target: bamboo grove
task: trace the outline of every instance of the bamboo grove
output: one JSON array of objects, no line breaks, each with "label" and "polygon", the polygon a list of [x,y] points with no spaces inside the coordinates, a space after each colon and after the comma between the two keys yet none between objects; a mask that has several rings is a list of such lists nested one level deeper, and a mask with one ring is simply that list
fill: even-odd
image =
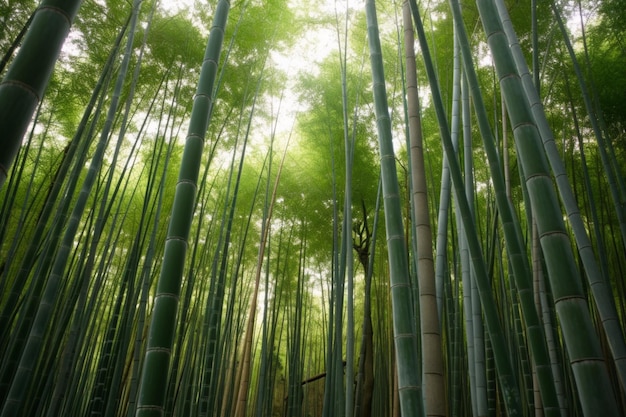
[{"label": "bamboo grove", "polygon": [[626,414],[626,345],[623,332],[626,312],[626,114],[623,103],[626,86],[626,11],[619,0],[521,1],[495,0],[418,2],[241,0],[158,1],[154,0],[27,0],[0,4],[0,416],[83,416],[496,417],[618,417]]}]

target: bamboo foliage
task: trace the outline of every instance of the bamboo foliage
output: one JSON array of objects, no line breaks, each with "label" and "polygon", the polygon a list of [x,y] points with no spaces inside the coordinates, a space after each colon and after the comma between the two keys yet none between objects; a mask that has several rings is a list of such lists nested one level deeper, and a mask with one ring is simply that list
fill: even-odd
[{"label": "bamboo foliage", "polygon": [[[294,416],[506,415],[593,416],[602,404],[610,415],[623,415],[622,358],[624,302],[623,247],[615,196],[620,194],[623,123],[616,92],[626,83],[612,71],[626,63],[619,51],[625,13],[610,0],[599,6],[574,36],[554,25],[552,4],[525,0],[520,3],[477,2],[490,36],[472,30],[480,17],[472,3],[373,3],[289,3],[272,0],[197,5],[135,2],[134,7],[112,0],[84,3],[45,95],[0,190],[0,406],[7,415]],[[37,6],[31,0],[0,5],[1,52],[10,65]],[[557,9],[564,22],[590,12],[582,2]],[[581,74],[589,90],[591,116],[574,87]],[[594,132],[593,116],[605,142],[605,157]],[[532,47],[532,75],[523,60]],[[559,192],[567,217],[563,217],[555,190]]]}]

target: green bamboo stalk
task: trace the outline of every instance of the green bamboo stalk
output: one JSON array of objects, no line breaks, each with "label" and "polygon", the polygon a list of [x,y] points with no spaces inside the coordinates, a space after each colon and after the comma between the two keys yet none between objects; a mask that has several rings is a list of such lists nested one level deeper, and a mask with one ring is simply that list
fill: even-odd
[{"label": "green bamboo stalk", "polygon": [[[92,398],[92,407],[91,414],[109,416],[116,412],[119,399],[119,385],[127,346],[130,342],[130,336],[132,319],[131,314],[137,301],[139,292],[135,290],[135,283],[142,247],[141,240],[145,218],[145,205],[149,201],[148,197],[144,201],[144,208],[137,232],[128,254],[121,280],[118,310],[113,315],[107,331],[108,336],[103,349],[105,354],[101,356],[97,375],[101,378],[95,382],[94,392],[98,393]],[[111,208],[106,205],[109,198],[114,202],[119,191],[119,184],[109,196],[114,170],[110,169],[102,194],[100,207],[95,225],[91,234],[91,247],[86,264],[82,272],[81,280],[87,284],[92,274],[96,251],[105,224],[110,215]],[[110,166],[115,167],[130,115],[131,106],[145,48],[147,34],[150,29],[155,4],[154,3],[144,31],[144,36],[135,67],[126,101],[117,143]],[[125,179],[126,188],[130,177],[127,173],[137,147],[156,99],[155,95],[144,119],[143,125],[140,129],[118,181]],[[111,224],[120,227],[124,221],[118,220],[119,209],[111,220]],[[125,304],[120,304],[123,297]],[[108,241],[105,247],[110,247]],[[112,346],[112,351],[106,352]]]},{"label": "green bamboo stalk", "polygon": [[413,370],[420,368],[417,354],[417,341],[410,312],[414,310],[408,273],[408,262],[405,244],[399,188],[392,140],[391,123],[387,101],[382,55],[375,4],[373,0],[368,0],[365,5],[369,48],[372,71],[373,89],[380,153],[380,157],[388,250],[395,347],[397,364],[399,398],[402,415],[406,417],[423,415],[424,410],[420,375]]},{"label": "green bamboo stalk", "polygon": [[[255,105],[255,97],[248,121],[248,130],[244,135],[244,140],[239,162],[239,166],[230,204],[225,204],[223,209],[221,225],[225,230],[220,230],[218,234],[218,240],[211,269],[211,283],[207,303],[205,325],[207,333],[206,362],[201,393],[200,410],[200,416],[204,416],[211,409],[217,387],[217,377],[220,367],[216,357],[219,344],[221,343],[220,328],[224,298],[225,285],[227,274],[227,265],[236,205],[239,193],[239,189],[248,140],[250,126]],[[225,200],[230,198],[231,177],[234,172],[234,167],[236,152],[233,152],[233,158],[231,164]],[[244,114],[242,102],[240,124]],[[235,150],[239,134],[238,133],[235,144]]]},{"label": "green bamboo stalk", "polygon": [[[359,250],[367,250],[367,263],[363,264],[365,279],[364,297],[362,332],[362,343],[359,360],[359,365],[357,379],[357,399],[354,412],[356,416],[370,417],[373,412],[374,382],[374,348],[371,298],[374,261],[375,257],[376,241],[380,209],[380,203],[382,188],[381,180],[379,178],[372,231],[370,233],[367,223],[367,213],[363,202],[363,226],[366,236]],[[359,251],[359,260],[363,263],[364,259]]]},{"label": "green bamboo stalk", "polygon": [[[7,251],[6,258],[2,266],[2,271],[0,271],[0,293],[4,293],[7,284],[9,280],[9,273],[20,242],[24,237],[24,226],[27,221],[27,218],[32,216],[30,209],[32,205],[29,200],[32,192],[36,197],[38,193],[33,193],[33,185],[35,180],[35,174],[31,175],[28,181],[24,180],[24,171],[29,162],[29,158],[26,157],[33,144],[33,139],[38,122],[41,113],[43,100],[37,109],[29,135],[26,143],[22,149],[22,156],[20,163],[13,166],[13,172],[10,178],[0,213],[0,247],[4,246],[3,244],[14,207],[19,200],[16,197],[21,185],[25,182],[27,182],[26,191],[21,206],[19,219],[15,228],[11,245]],[[38,166],[41,160],[41,156],[51,123],[53,111],[51,111],[47,121],[42,135],[42,139],[38,148],[34,166]],[[0,324],[0,328],[8,328]]]},{"label": "green bamboo stalk", "polygon": [[[607,146],[601,150],[603,160],[603,164],[608,163],[606,169],[611,170],[616,191],[612,190],[612,195],[618,198],[618,203],[614,202],[617,210],[621,211],[622,221],[626,213],[626,186],[620,164],[616,158],[615,150],[613,146],[613,142],[609,136],[605,122],[602,108],[599,99],[593,76],[590,69],[590,62],[589,51],[583,15],[582,2],[578,0],[578,5],[580,20],[581,35],[585,62],[588,68],[589,88],[593,104],[593,110],[599,127],[603,136],[606,136],[604,143]],[[622,242],[626,250],[626,238],[623,231],[625,227],[620,223],[620,229],[622,232]],[[562,33],[567,33],[564,25],[559,25]],[[553,10],[558,10],[553,2]],[[575,55],[573,60],[576,61]],[[618,220],[620,215],[618,214]]]},{"label": "green bamboo stalk", "polygon": [[559,402],[560,412],[562,417],[566,417],[570,414],[568,406],[566,387],[567,381],[564,381],[564,373],[561,367],[560,350],[559,342],[556,336],[556,329],[553,318],[553,310],[549,300],[550,296],[546,289],[546,280],[544,275],[540,248],[536,248],[539,256],[534,261],[533,267],[537,276],[538,295],[541,306],[542,321],[544,328],[552,372],[554,376],[554,382]]},{"label": "green bamboo stalk", "polygon": [[[270,266],[272,258],[271,251],[271,239],[268,243],[267,254],[265,265],[264,281],[263,314],[261,320],[261,346],[259,356],[258,375],[256,387],[256,392],[254,396],[254,414],[260,417],[267,403],[268,398],[267,391],[271,384],[268,378],[268,365],[271,360],[271,355],[274,349],[274,341],[269,340],[269,321],[268,317],[271,312],[270,310],[276,307],[275,303],[270,303]],[[278,281],[281,278],[279,270],[283,246],[283,235],[286,228],[284,222],[281,221],[277,245],[276,263],[275,288],[280,285]],[[290,376],[292,372],[292,363],[293,359],[290,358],[289,371]],[[291,226],[288,239],[293,237],[293,228]],[[288,335],[287,343],[290,345],[291,339]],[[288,246],[287,253],[289,253],[290,246]]]},{"label": "green bamboo stalk", "polygon": [[457,1],[450,1],[459,38],[466,74],[471,86],[472,96],[482,137],[489,163],[491,175],[496,193],[496,200],[499,216],[502,221],[509,257],[512,261],[510,265],[521,304],[534,361],[539,373],[539,381],[547,415],[558,415],[558,403],[550,369],[545,339],[542,333],[538,316],[535,307],[532,291],[531,273],[521,236],[520,224],[513,211],[507,192],[506,182],[500,169],[500,158],[495,147],[495,141],[487,117],[485,108],[479,88],[478,79],[473,66],[472,54],[469,48],[469,43],[462,20],[460,7]]},{"label": "green bamboo stalk", "polygon": [[[199,250],[198,236],[203,231],[210,235],[212,228],[210,226],[207,231],[204,227],[204,205],[201,205],[200,213],[196,216],[198,220],[195,238],[192,244],[193,248],[188,271],[178,327],[176,331],[177,337],[174,343],[175,347],[166,397],[165,409],[166,415],[176,414],[180,409],[187,406],[186,400],[188,396],[188,384],[191,373],[184,370],[180,373],[181,361],[190,360],[191,354],[190,350],[192,341],[186,342],[195,337],[196,333],[189,330],[193,317],[198,314],[196,306],[199,302],[204,289],[206,280],[201,280],[199,286],[196,276],[197,260],[196,256]],[[177,100],[179,99],[180,87],[183,81],[182,74],[183,63],[179,65],[174,91],[163,131],[173,130],[175,124],[173,119],[175,114]],[[158,125],[162,123],[165,106],[165,94]],[[162,145],[165,141],[165,132],[161,141],[161,127],[157,134],[158,142]],[[137,320],[145,321],[145,310]],[[171,143],[177,135],[172,132],[169,139]],[[200,194],[205,191],[203,182],[200,186]],[[129,407],[128,413],[134,413],[135,407]],[[146,281],[142,279],[143,284],[138,282],[137,286],[144,285]],[[169,78],[169,69],[164,76]],[[136,393],[130,398],[135,401]],[[192,297],[195,289],[197,297]],[[169,150],[167,158],[169,161]],[[141,299],[136,302],[143,302]],[[165,89],[167,93],[167,83]],[[137,371],[133,367],[133,372]]]},{"label": "green bamboo stalk", "polygon": [[464,369],[464,363],[462,355],[463,345],[462,341],[461,308],[459,304],[460,296],[459,280],[455,280],[453,288],[451,283],[448,279],[444,288],[447,295],[446,300],[447,322],[445,328],[448,332],[448,354],[447,358],[450,365],[448,369],[449,385],[449,411],[452,416],[460,415],[461,409],[461,402],[467,391],[462,388],[468,386],[461,381],[467,373]]},{"label": "green bamboo stalk", "polygon": [[[153,200],[146,195],[144,208],[136,235],[128,254],[121,281],[127,282],[127,288],[116,337],[116,349],[108,371],[105,401],[104,416],[108,417],[125,414],[123,407],[125,400],[123,395],[124,387],[123,375],[128,372],[127,368],[131,362],[131,358],[127,357],[127,353],[133,344],[133,337],[132,332],[134,323],[138,318],[136,314],[136,306],[140,301],[143,280],[142,275],[138,273],[141,255],[146,244],[145,239],[148,232],[147,227],[147,218],[150,213],[147,209],[148,203],[153,204]],[[118,212],[112,217],[112,225],[122,225],[129,211],[127,207],[122,218],[118,220]],[[131,194],[131,200],[136,192],[137,186]],[[118,245],[113,242],[113,253]],[[131,176],[121,175],[128,180]],[[147,190],[147,195],[152,190]]]},{"label": "green bamboo stalk", "polygon": [[455,209],[455,217],[457,229],[458,254],[459,270],[461,277],[462,287],[463,291],[462,296],[462,302],[467,355],[468,375],[470,390],[470,395],[472,411],[474,415],[479,415],[479,409],[484,409],[486,405],[485,390],[479,390],[477,382],[477,365],[475,361],[476,356],[475,349],[476,338],[475,337],[473,314],[474,308],[473,303],[480,301],[472,299],[472,279],[469,250],[462,222],[462,215],[460,211],[460,207],[456,204]]},{"label": "green bamboo stalk", "polygon": [[[607,251],[603,236],[601,222],[598,216],[598,211],[596,206],[597,196],[594,194],[590,178],[589,167],[587,160],[585,148],[583,142],[583,137],[581,132],[579,120],[571,92],[568,74],[564,74],[565,87],[570,107],[572,118],[574,131],[577,138],[578,148],[580,155],[580,162],[582,169],[583,180],[585,192],[588,197],[586,202],[589,206],[589,210],[596,241],[596,249],[598,253],[600,271],[603,277],[608,277],[609,266],[607,260]],[[588,223],[587,228],[592,228]]]},{"label": "green bamboo stalk", "polygon": [[548,172],[546,154],[541,145],[541,139],[520,79],[510,47],[493,3],[481,0],[478,5],[480,15],[506,102],[516,142],[519,158],[526,181],[538,229],[558,313],[570,361],[579,391],[584,414],[589,416],[598,414],[617,415],[617,407],[598,340],[595,334],[567,233],[553,184]]},{"label": "green bamboo stalk", "polygon": [[[204,375],[200,393],[199,414],[202,417],[206,416],[211,407],[212,400],[211,389],[211,380],[214,376],[214,369],[219,369],[219,365],[215,363],[216,349],[220,342],[219,325],[222,314],[227,264],[232,230],[239,187],[247,144],[248,134],[246,132],[240,158],[239,167],[230,205],[225,203],[222,214],[221,228],[218,234],[218,240],[211,268],[211,283],[208,296],[204,323],[207,339],[205,351],[206,361],[204,367]],[[233,157],[224,199],[230,198],[230,191],[232,175],[234,171],[234,167],[236,152],[233,152]],[[242,102],[240,124],[243,118],[243,104]],[[239,134],[236,136],[234,150],[236,149]],[[249,129],[252,118],[250,114],[248,128]]]},{"label": "green bamboo stalk", "polygon": [[338,20],[337,16],[337,35],[341,80],[342,109],[345,171],[343,213],[341,230],[342,230],[339,260],[339,277],[346,289],[346,334],[345,383],[344,405],[343,415],[336,407],[335,414],[339,417],[344,416],[348,417],[353,415],[354,401],[354,353],[355,349],[354,334],[354,287],[352,225],[352,178],[358,102],[355,106],[354,115],[353,135],[350,136],[348,109],[347,60],[349,12],[348,4],[346,4],[343,42],[341,39]]},{"label": "green bamboo stalk", "polygon": [[[212,274],[213,278],[207,305],[208,319],[206,323],[208,327],[207,364],[205,374],[205,384],[203,390],[209,395],[203,395],[201,402],[201,416],[211,407],[212,397],[211,390],[215,391],[216,385],[210,386],[213,368],[219,369],[219,365],[215,363],[216,347],[219,342],[219,335],[218,326],[221,316],[224,293],[224,287],[231,235],[239,187],[240,186],[247,146],[252,126],[253,117],[255,113],[257,101],[264,78],[265,60],[258,78],[250,112],[248,116],[247,125],[244,134],[244,140],[231,203],[229,212],[226,204],[221,218],[225,219],[228,213],[228,222],[222,221],[222,227],[227,224],[224,238],[224,242],[222,246],[222,231],[220,231],[218,243],[212,267]],[[229,176],[228,185],[226,194],[228,199],[231,183],[231,178],[234,171],[235,154],[233,154],[232,167]],[[239,120],[240,127],[243,121],[245,99],[241,104],[241,116]],[[217,270],[217,261],[221,250],[219,274]]]},{"label": "green bamboo stalk", "polygon": [[327,417],[332,417],[336,411],[343,412],[344,408],[342,402],[343,388],[341,383],[343,371],[342,361],[343,305],[343,283],[341,274],[338,272],[340,247],[339,238],[339,210],[337,186],[337,175],[335,165],[333,138],[329,128],[329,143],[332,185],[333,218],[331,276],[329,296],[329,312],[327,336],[326,364],[327,376],[325,380],[323,407],[322,416]]},{"label": "green bamboo stalk", "polygon": [[35,12],[28,31],[21,46],[0,85],[0,129],[3,133],[0,138],[0,188],[4,184],[9,170],[18,151],[24,134],[39,102],[43,95],[65,39],[81,4],[81,0],[44,0]]},{"label": "green bamboo stalk", "polygon": [[[344,415],[347,417],[353,415],[354,399],[354,327],[354,288],[352,226],[352,177],[354,154],[354,137],[350,135],[348,128],[348,116],[346,66],[345,58],[348,54],[344,54],[344,59],[341,72],[342,76],[342,95],[344,127],[345,167],[344,202],[343,213],[340,269],[339,273],[343,275],[346,283],[346,295],[347,299],[346,314],[346,371]],[[354,132],[357,126],[353,126]]]},{"label": "green bamboo stalk", "polygon": [[[589,238],[583,225],[574,200],[565,200],[572,205],[567,208],[569,217],[575,232],[577,243],[583,259],[589,283],[596,302],[617,370],[617,374],[621,384],[622,392],[626,394],[626,344],[614,304],[614,299],[608,278],[602,274],[597,265]],[[608,179],[610,193],[618,220],[621,234],[623,248],[626,249],[626,199],[620,174],[612,162],[610,141],[605,138],[601,128],[601,110],[594,111],[583,74],[568,36],[567,30],[555,3],[551,1],[551,6],[572,61],[581,90],[584,103],[597,141],[604,172]]]},{"label": "green bamboo stalk", "polygon": [[[287,417],[298,417],[302,415],[303,408],[302,403],[304,394],[302,384],[302,368],[304,348],[303,341],[303,312],[304,286],[304,271],[303,271],[305,260],[304,256],[305,250],[302,239],[300,243],[298,262],[298,276],[296,284],[296,290],[293,311],[288,311],[289,315],[287,319],[290,326],[294,326],[290,329],[291,335],[288,339],[289,365],[289,383]],[[304,229],[301,233],[306,234],[306,226],[300,225]]]},{"label": "green bamboo stalk", "polygon": [[192,111],[186,143],[181,163],[167,239],[161,273],[159,278],[143,367],[136,413],[136,417],[162,416],[164,411],[165,394],[169,372],[169,365],[176,323],[177,310],[188,239],[195,203],[197,179],[202,157],[202,150],[209,121],[209,112],[213,102],[213,92],[230,4],[229,0],[220,0],[215,11],[212,27],[206,49]]},{"label": "green bamboo stalk", "polygon": [[[284,220],[281,220],[277,245],[277,252],[275,256],[275,272],[274,295],[270,302],[270,275],[270,261],[271,257],[269,247],[265,275],[265,290],[262,325],[262,341],[256,399],[255,416],[261,417],[272,413],[272,407],[274,396],[273,359],[273,351],[281,349],[276,343],[276,334],[279,309],[283,308],[282,301],[283,292],[289,291],[291,282],[287,271],[288,267],[282,264],[283,258],[288,260],[284,263],[288,265],[292,247],[291,243],[294,233],[294,224],[290,225],[287,239],[283,238],[287,227]],[[295,333],[301,330],[301,322],[288,328],[287,344],[288,358],[289,392],[288,396],[295,408],[301,407],[302,401],[301,391],[292,392],[293,387],[297,390],[300,386],[299,370],[300,356],[297,352],[299,348],[293,349],[294,344],[299,346],[299,341],[293,341]],[[291,326],[291,307],[287,305],[286,311],[288,326]],[[301,306],[301,299],[299,293],[296,293],[296,306]],[[299,263],[302,258],[302,243],[301,241]],[[293,383],[293,379],[297,379],[297,387]],[[283,250],[287,252],[283,256]]]},{"label": "green bamboo stalk", "polygon": [[[34,234],[19,267],[18,278],[14,282],[8,302],[4,306],[3,313],[9,320],[13,313],[11,301],[16,302],[23,286],[28,280],[32,268],[38,263],[34,276],[43,276],[48,273],[54,254],[54,250],[58,245],[68,213],[71,197],[80,178],[79,174],[83,169],[95,125],[95,121],[99,119],[105,95],[97,92],[101,90],[102,84],[109,85],[112,65],[106,65],[82,120],[53,182],[52,189],[46,198],[46,202],[38,218]],[[35,315],[45,280],[34,280],[34,284],[28,291],[28,299],[20,315],[20,320],[10,337],[2,337],[12,342],[11,351],[6,357],[2,367],[2,382],[5,392],[9,391],[8,385],[20,358],[34,315]],[[65,177],[62,173],[69,169],[71,160],[75,152],[79,153],[72,172],[68,175],[69,181],[65,191],[68,196],[57,209],[54,217],[52,229],[44,236],[44,231],[49,214],[54,206]],[[88,118],[97,98],[98,101],[91,127],[85,135],[86,140],[80,140],[86,126]],[[118,38],[114,50],[117,51],[122,38],[122,34],[128,27],[128,19]],[[113,56],[118,56],[115,52],[111,52],[109,64]],[[40,249],[42,253],[39,257],[35,256]],[[7,332],[12,327],[7,325]]]},{"label": "green bamboo stalk", "polygon": [[[253,196],[246,223],[243,229],[243,235],[241,239],[239,252],[232,270],[229,275],[233,277],[231,281],[230,296],[227,302],[227,309],[224,321],[224,328],[217,338],[216,342],[212,342],[210,332],[218,332],[217,328],[209,328],[209,343],[219,343],[215,349],[209,392],[209,398],[207,410],[225,414],[225,409],[234,403],[233,394],[235,384],[234,371],[234,359],[229,359],[237,354],[236,347],[239,341],[239,333],[237,326],[241,326],[234,316],[235,304],[238,298],[245,301],[245,297],[241,296],[237,290],[239,283],[239,278],[243,272],[244,253],[247,238],[253,218],[256,202],[264,176],[259,176]],[[263,171],[272,154],[268,153],[265,158],[260,171]],[[222,293],[217,296],[223,299],[224,295],[223,283],[221,287],[216,290]],[[233,410],[229,410],[227,415],[231,415]],[[229,366],[225,365],[228,361],[232,362]],[[223,270],[224,275],[229,271]],[[207,353],[209,347],[207,344]]]},{"label": "green bamboo stalk", "polygon": [[[153,266],[156,249],[157,231],[161,217],[163,202],[165,183],[165,179],[173,147],[174,141],[170,139],[167,149],[156,198],[156,206],[148,246],[140,276],[141,287],[137,312],[137,322],[132,361],[132,374],[130,382],[128,411],[126,412],[127,417],[133,417],[136,405],[137,393],[139,386],[139,374],[141,367],[141,351],[143,335],[151,279],[151,270]],[[156,177],[156,159],[153,160],[154,168],[154,177]],[[161,152],[161,148],[159,148],[159,156]],[[161,145],[165,142],[161,140]],[[152,190],[151,186],[148,190]]]},{"label": "green bamboo stalk", "polygon": [[[437,227],[435,268],[438,306],[439,317],[443,317],[442,313],[444,306],[443,297],[444,287],[444,283],[449,277],[447,246],[448,236],[448,218],[451,195],[451,184],[450,173],[447,158],[444,152],[442,159],[442,166],[441,181],[437,222]],[[460,64],[460,52],[457,37],[454,35],[453,58],[452,104],[450,120],[451,125],[450,130],[451,138],[456,157],[459,135],[460,113],[460,79],[461,75]]]},{"label": "green bamboo stalk", "polygon": [[610,287],[607,281],[596,261],[594,252],[579,211],[578,206],[552,133],[537,91],[533,86],[533,82],[505,6],[498,0],[496,6],[512,51],[516,66],[524,87],[524,91],[528,98],[531,110],[545,148],[547,157],[555,177],[556,183],[575,237],[581,259],[585,269],[587,279],[591,288],[609,344],[617,368],[622,390],[626,389],[626,345]]},{"label": "green bamboo stalk", "polygon": [[[461,219],[460,206],[456,206],[461,266],[463,273],[463,283],[464,305],[466,313],[466,330],[469,344],[471,338],[472,347],[468,351],[468,359],[473,369],[473,385],[475,405],[477,415],[482,416],[488,414],[488,404],[485,355],[485,332],[481,308],[481,302],[479,297],[475,274],[471,267],[470,262],[471,255],[464,225]],[[474,223],[478,221],[475,208],[474,187],[472,131],[472,122],[470,112],[470,97],[467,71],[464,66],[464,70],[461,76],[461,117],[463,137],[463,169],[464,190],[468,203],[470,211],[469,215]],[[455,35],[460,38],[459,43],[462,58],[463,54],[462,34],[455,25]]]}]

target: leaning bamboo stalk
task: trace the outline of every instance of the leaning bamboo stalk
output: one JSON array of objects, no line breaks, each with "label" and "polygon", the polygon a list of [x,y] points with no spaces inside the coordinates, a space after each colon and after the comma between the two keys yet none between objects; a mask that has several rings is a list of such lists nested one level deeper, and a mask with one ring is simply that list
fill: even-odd
[{"label": "leaning bamboo stalk", "polygon": [[220,0],[215,11],[210,35],[208,40],[190,120],[187,138],[181,163],[168,232],[165,245],[165,251],[155,299],[148,340],[143,367],[136,414],[137,417],[151,416],[162,413],[165,403],[165,394],[169,372],[169,366],[176,325],[176,319],[183,272],[196,197],[197,180],[202,158],[205,137],[209,122],[209,114],[214,100],[214,88],[218,66],[230,4],[229,0]]},{"label": "leaning bamboo stalk", "polygon": [[471,86],[472,97],[485,150],[488,158],[491,175],[495,190],[496,203],[502,224],[515,285],[521,304],[533,358],[538,371],[541,390],[547,415],[559,415],[558,403],[548,356],[546,344],[535,306],[532,290],[531,271],[521,237],[519,222],[514,213],[508,196],[506,182],[500,169],[500,158],[496,149],[493,135],[479,88],[478,78],[474,68],[469,42],[461,16],[461,10],[458,1],[452,0],[451,4],[460,44],[467,78]]},{"label": "leaning bamboo stalk", "polygon": [[[626,191],[624,188],[623,180],[616,162],[611,141],[605,137],[606,133],[603,124],[602,112],[595,96],[596,105],[594,109],[591,96],[593,93],[593,79],[591,78],[589,85],[586,81],[569,37],[568,31],[562,18],[559,9],[553,0],[550,4],[565,45],[571,60],[574,71],[581,90],[583,102],[585,106],[594,135],[596,139],[604,171],[608,181],[610,193],[620,227],[623,248],[626,249]],[[587,54],[587,50],[586,41],[583,27],[583,43],[585,54]]]},{"label": "leaning bamboo stalk", "polygon": [[17,54],[0,85],[0,148],[2,152],[0,156],[0,188],[4,184],[8,171],[16,156],[24,135],[39,102],[42,98],[62,47],[75,17],[82,2],[78,0],[44,0],[34,14],[29,29]]},{"label": "leaning bamboo stalk", "polygon": [[[85,133],[89,119],[97,106],[95,120],[99,119],[101,105],[105,95],[101,93],[109,84],[113,61],[119,51],[119,47],[128,26],[129,20],[127,20],[117,37],[113,48],[105,64],[87,105],[73,138],[64,152],[62,161],[51,182],[50,189],[46,196],[45,202],[37,217],[35,228],[18,268],[18,274],[19,278],[14,281],[0,313],[0,339],[5,340],[9,339],[7,332],[11,328],[10,317],[17,302],[20,294],[37,259],[35,255],[45,237],[44,233],[54,207],[62,188],[64,178],[68,177],[77,183],[79,175],[68,174],[71,164],[80,147],[83,151],[83,156],[78,159],[77,165],[81,168],[86,156],[88,146],[82,138],[90,138],[94,136],[90,133]],[[66,210],[57,209],[56,217]],[[72,194],[75,188],[71,187],[67,194]],[[9,264],[4,267],[8,268]]]},{"label": "leaning bamboo stalk", "polygon": [[572,369],[580,395],[581,405],[586,416],[599,415],[618,416],[617,406],[598,339],[595,333],[567,232],[563,220],[555,189],[548,171],[546,153],[541,144],[541,139],[518,73],[510,47],[493,3],[481,1],[477,6],[492,54],[506,103],[517,146],[518,156],[525,177],[533,212],[541,214],[536,217],[538,231],[559,318]]},{"label": "leaning bamboo stalk", "polygon": [[[551,168],[554,174],[558,190],[572,228],[578,249],[594,299],[602,322],[617,369],[617,373],[623,390],[626,390],[626,344],[610,286],[597,263],[591,242],[588,235],[562,160],[548,122],[537,90],[534,86],[533,79],[530,73],[506,8],[502,1],[495,1],[496,7],[506,35],[525,93],[528,98],[533,117],[537,126]],[[570,44],[566,37],[566,45]]]}]

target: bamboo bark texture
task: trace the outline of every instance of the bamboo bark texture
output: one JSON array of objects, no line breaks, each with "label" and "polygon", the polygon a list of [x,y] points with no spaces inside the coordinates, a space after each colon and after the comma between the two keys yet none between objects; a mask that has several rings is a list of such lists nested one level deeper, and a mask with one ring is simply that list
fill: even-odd
[{"label": "bamboo bark texture", "polygon": [[230,4],[229,0],[220,0],[215,11],[193,105],[186,142],[183,154],[165,246],[165,251],[157,288],[142,371],[136,415],[138,417],[163,416],[171,355],[175,335],[177,312],[190,230],[194,211],[198,176],[202,160],[204,141],[209,122],[210,110],[214,102],[214,89]]},{"label": "bamboo bark texture", "polygon": [[595,333],[568,235],[565,227],[556,192],[552,182],[544,149],[508,43],[493,2],[489,1],[478,1],[479,12],[495,64],[496,70],[508,109],[519,158],[527,185],[533,211],[541,214],[536,217],[537,227],[559,318],[573,373],[579,392],[584,415],[589,417],[598,415],[615,416],[619,414],[598,338]]},{"label": "bamboo bark texture", "polygon": [[42,99],[61,49],[68,34],[72,23],[82,2],[78,0],[44,0],[36,11],[23,43],[0,85],[0,153],[0,188],[4,184],[9,170],[17,154],[23,137],[38,104]]}]

